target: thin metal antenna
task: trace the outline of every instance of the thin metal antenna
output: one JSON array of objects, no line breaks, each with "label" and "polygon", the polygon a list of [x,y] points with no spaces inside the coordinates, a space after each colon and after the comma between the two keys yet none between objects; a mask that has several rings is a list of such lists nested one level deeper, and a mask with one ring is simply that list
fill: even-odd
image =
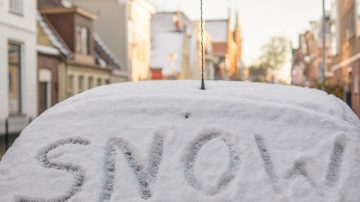
[{"label": "thin metal antenna", "polygon": [[204,73],[204,35],[203,37],[204,31],[203,14],[203,0],[200,0],[201,6],[200,4],[201,16],[201,48],[202,60],[201,65],[202,63],[201,69],[202,67],[202,73],[201,78],[202,76],[201,83],[201,90],[205,90]]}]

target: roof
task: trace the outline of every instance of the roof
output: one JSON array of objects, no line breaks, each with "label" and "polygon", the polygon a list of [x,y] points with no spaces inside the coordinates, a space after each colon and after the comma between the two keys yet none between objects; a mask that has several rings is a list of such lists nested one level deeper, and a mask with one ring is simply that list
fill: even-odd
[{"label": "roof", "polygon": [[114,69],[121,69],[120,63],[118,61],[111,51],[102,39],[95,33],[93,34],[94,42],[94,46],[97,62],[98,62],[100,66],[105,66],[109,65],[110,66]]},{"label": "roof", "polygon": [[227,42],[228,38],[228,31],[229,21],[228,19],[225,19],[221,20],[209,20],[205,21],[205,23],[204,27],[206,31],[207,32],[214,43],[221,42]]},{"label": "roof", "polygon": [[75,6],[71,6],[73,7],[45,7],[40,9],[40,12],[43,14],[49,15],[54,14],[66,14],[64,13],[78,14],[93,21],[97,19],[97,15],[83,8]]},{"label": "roof", "polygon": [[41,28],[51,42],[53,46],[55,46],[64,56],[68,57],[72,57],[72,54],[70,50],[65,43],[57,33],[46,21],[41,15],[40,13],[37,13],[37,20]]},{"label": "roof", "polygon": [[[106,67],[110,67],[115,70],[117,69],[120,70],[121,68],[118,61],[114,56],[113,54],[107,46],[95,32],[93,35],[95,56],[96,62],[99,66],[104,68]],[[64,55],[69,58],[71,58],[73,54],[72,52],[67,46],[60,36],[56,31],[51,25],[50,23],[47,23],[46,19],[43,18],[40,13],[38,13],[37,18],[37,20],[40,26],[53,45]],[[37,50],[53,54],[54,51],[41,46],[39,46]]]},{"label": "roof", "polygon": [[206,82],[206,91],[200,90],[200,81],[158,81],[116,84],[98,87],[75,96],[49,109],[32,122],[19,136],[0,162],[0,201],[149,201],[189,202],[250,201],[262,202],[303,201],[333,201],[354,202],[360,198],[360,121],[343,101],[318,90],[277,85],[234,82],[210,81]]}]

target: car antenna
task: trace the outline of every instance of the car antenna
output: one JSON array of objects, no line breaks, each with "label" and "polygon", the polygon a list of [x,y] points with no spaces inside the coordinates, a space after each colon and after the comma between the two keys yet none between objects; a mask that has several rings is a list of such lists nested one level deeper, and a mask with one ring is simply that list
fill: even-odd
[{"label": "car antenna", "polygon": [[201,78],[201,90],[205,90],[206,88],[205,89],[204,72],[204,28],[203,11],[203,0],[200,0],[200,5],[201,21],[201,59],[202,57],[201,65],[201,71],[202,69]]}]

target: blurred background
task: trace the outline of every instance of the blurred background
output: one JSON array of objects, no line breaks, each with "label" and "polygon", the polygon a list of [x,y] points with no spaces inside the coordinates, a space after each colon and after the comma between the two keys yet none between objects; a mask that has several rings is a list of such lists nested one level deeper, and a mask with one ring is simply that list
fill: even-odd
[{"label": "blurred background", "polygon": [[47,109],[72,96],[98,86],[115,83],[151,80],[198,80],[201,76],[201,66],[204,61],[206,80],[223,80],[273,83],[318,88],[336,96],[343,100],[360,116],[359,76],[360,72],[360,0],[230,0],[226,1],[204,0],[204,28],[203,41],[205,57],[202,61],[200,6],[200,0],[0,0],[0,157],[30,122]]}]

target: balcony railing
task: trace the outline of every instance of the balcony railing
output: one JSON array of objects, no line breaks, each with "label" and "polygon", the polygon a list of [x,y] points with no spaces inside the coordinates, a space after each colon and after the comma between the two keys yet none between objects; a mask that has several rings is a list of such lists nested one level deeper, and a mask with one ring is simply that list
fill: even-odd
[{"label": "balcony railing", "polygon": [[19,136],[22,130],[30,123],[31,123],[32,119],[30,116],[30,118],[25,116],[13,116],[15,117],[11,117],[4,119],[6,120],[0,120],[0,160],[5,153]]}]

